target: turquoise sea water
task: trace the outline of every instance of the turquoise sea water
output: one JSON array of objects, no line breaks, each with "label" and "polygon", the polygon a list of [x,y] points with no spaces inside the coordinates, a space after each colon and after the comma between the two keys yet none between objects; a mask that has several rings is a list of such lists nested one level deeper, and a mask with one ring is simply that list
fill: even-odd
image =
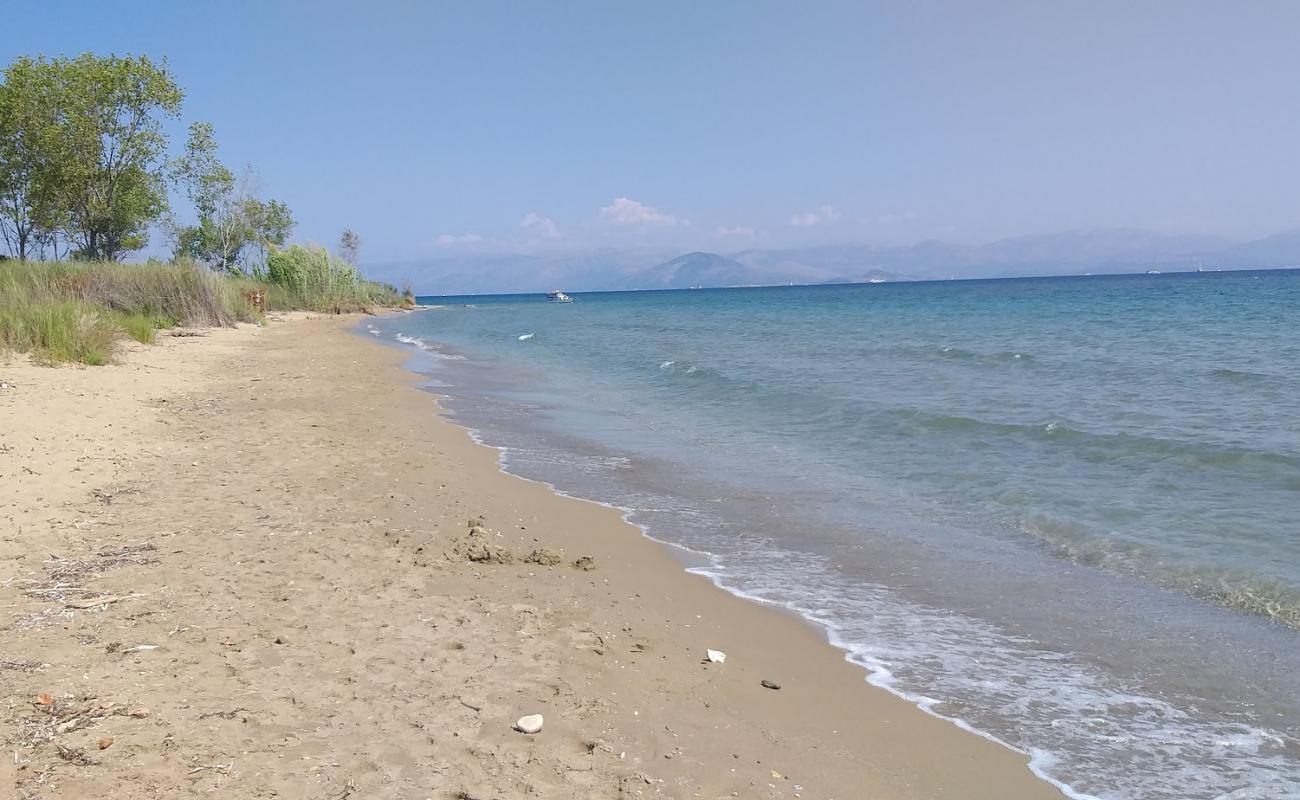
[{"label": "turquoise sea water", "polygon": [[582,294],[571,304],[548,304],[539,295],[425,299],[445,308],[371,323],[369,332],[407,347],[457,419],[500,448],[508,470],[553,483],[562,491],[625,507],[650,536],[682,546],[688,564],[730,590],[790,609],[820,623],[874,683],[1031,755],[1033,768],[1076,795],[1115,798],[1300,798],[1300,272],[1247,272],[719,290]]}]

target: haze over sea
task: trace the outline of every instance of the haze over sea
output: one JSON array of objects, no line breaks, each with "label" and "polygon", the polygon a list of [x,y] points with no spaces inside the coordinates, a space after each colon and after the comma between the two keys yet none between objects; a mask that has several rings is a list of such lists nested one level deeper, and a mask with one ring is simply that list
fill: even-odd
[{"label": "haze over sea", "polygon": [[650,536],[682,547],[686,563],[734,592],[788,608],[826,627],[872,682],[1032,755],[1032,767],[1076,794],[1110,799],[1300,797],[1300,430],[1300,272],[1278,271],[592,294],[562,306],[533,295],[428,298],[445,309],[372,322],[370,332],[408,345],[455,417],[503,452],[508,471],[553,483],[561,491],[625,507]]}]

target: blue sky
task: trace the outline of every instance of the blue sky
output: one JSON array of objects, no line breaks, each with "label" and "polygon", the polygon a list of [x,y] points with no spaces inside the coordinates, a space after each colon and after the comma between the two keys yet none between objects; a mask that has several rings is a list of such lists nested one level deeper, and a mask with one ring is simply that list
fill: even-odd
[{"label": "blue sky", "polygon": [[0,61],[22,54],[141,53],[165,57],[187,92],[185,119],[214,122],[225,161],[255,166],[266,194],[287,201],[298,213],[300,238],[332,243],[346,225],[362,232],[365,261],[408,259],[472,250],[532,250],[647,245],[723,250],[851,241],[897,243],[934,237],[962,242],[1069,229],[1120,226],[1249,237],[1300,226],[1300,109],[1294,84],[1300,72],[1300,4],[1279,2],[848,2],[460,2],[61,3],[7,2]]}]

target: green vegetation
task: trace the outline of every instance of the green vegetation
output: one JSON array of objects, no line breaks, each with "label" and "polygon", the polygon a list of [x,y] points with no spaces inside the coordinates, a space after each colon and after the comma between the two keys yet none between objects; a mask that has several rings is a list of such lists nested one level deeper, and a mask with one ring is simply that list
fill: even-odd
[{"label": "green vegetation", "polygon": [[198,216],[198,225],[172,226],[173,259],[188,259],[208,264],[219,270],[235,273],[243,271],[256,272],[263,269],[270,251],[284,246],[296,223],[287,204],[274,200],[263,202],[254,197],[255,176],[249,170],[238,178],[216,158],[216,145],[212,126],[206,122],[191,125],[185,156],[173,162],[173,174],[193,204]]},{"label": "green vegetation", "polygon": [[254,318],[251,308],[241,295],[237,285],[198,266],[191,265],[42,262],[6,262],[0,265],[0,350],[32,353],[37,359],[47,363],[75,361],[91,364],[109,363],[123,335],[144,342],[152,341],[155,329],[177,325],[226,325]]},{"label": "green vegetation", "polygon": [[277,306],[307,309],[337,313],[360,310],[376,305],[393,306],[401,304],[402,300],[394,287],[365,280],[354,265],[342,259],[331,255],[324,248],[295,245],[269,254],[265,273],[261,276],[272,286],[267,300]]},{"label": "green vegetation", "polygon": [[[143,56],[99,57],[89,53],[73,58],[20,57],[0,72],[0,236],[13,261],[0,254],[0,351],[29,352],[44,362],[108,363],[123,338],[150,343],[159,329],[177,326],[223,326],[256,319],[260,310],[300,309],[339,313],[404,302],[393,287],[366,280],[355,266],[362,240],[353,230],[343,232],[336,257],[319,247],[287,244],[296,222],[286,203],[256,197],[257,177],[248,169],[238,176],[219,161],[213,125],[202,121],[191,124],[183,153],[171,158],[163,122],[180,118],[184,94],[165,65]],[[146,247],[155,232],[162,232],[171,243],[172,263],[122,264],[124,257]],[[176,221],[177,200],[193,209],[193,225]]]},{"label": "green vegetation", "polygon": [[3,233],[15,257],[24,260],[64,244],[74,257],[89,260],[116,260],[148,243],[148,227],[168,209],[165,173],[166,139],[162,131],[162,119],[178,117],[183,94],[164,67],[145,57],[98,57],[88,54],[72,59],[19,58],[6,68],[0,94],[0,193],[3,197]]},{"label": "green vegetation", "polygon": [[102,364],[110,362],[123,336],[145,343],[153,341],[155,330],[176,327],[227,326],[239,321],[257,321],[259,314],[251,301],[260,292],[267,310],[310,310],[338,313],[402,303],[395,288],[363,279],[352,266],[318,248],[293,246],[273,254],[274,271],[263,280],[215,273],[196,264],[141,264],[50,262],[0,262],[0,351],[30,352],[43,363],[75,362]]},{"label": "green vegetation", "polygon": [[17,305],[0,304],[0,343],[4,348],[31,352],[38,361],[45,363],[73,361],[94,365],[107,364],[115,346],[117,332],[109,319],[92,307],[73,301],[50,301]]}]

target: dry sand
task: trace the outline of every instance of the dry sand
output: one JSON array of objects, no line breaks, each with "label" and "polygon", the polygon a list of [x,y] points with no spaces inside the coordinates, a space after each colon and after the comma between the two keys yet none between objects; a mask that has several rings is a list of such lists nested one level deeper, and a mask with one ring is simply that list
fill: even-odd
[{"label": "dry sand", "polygon": [[[162,339],[154,347],[132,347],[117,367],[52,369],[0,359],[0,476],[0,797],[37,798],[570,798],[1060,798],[1058,791],[1030,775],[1024,757],[936,719],[876,688],[814,629],[793,617],[732,597],[693,575],[609,508],[555,495],[545,487],[499,473],[496,455],[437,414],[434,400],[401,367],[402,353],[350,333],[351,320],[318,318]],[[531,737],[511,730],[518,716],[543,713],[543,731]],[[704,663],[706,647],[726,651],[726,664]]]}]

